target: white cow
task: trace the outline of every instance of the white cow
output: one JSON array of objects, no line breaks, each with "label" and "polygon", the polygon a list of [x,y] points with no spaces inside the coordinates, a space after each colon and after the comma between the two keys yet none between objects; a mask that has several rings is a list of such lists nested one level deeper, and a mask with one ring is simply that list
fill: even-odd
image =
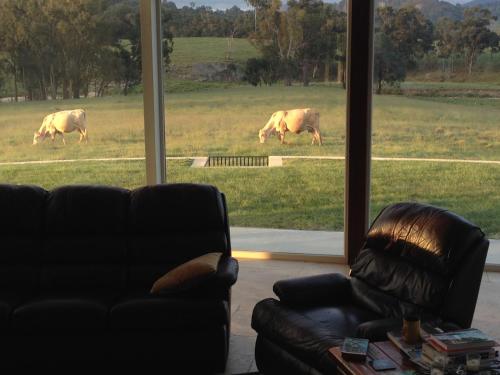
[{"label": "white cow", "polygon": [[56,134],[61,134],[63,143],[66,144],[64,137],[64,133],[68,133],[77,130],[80,134],[79,143],[83,140],[88,143],[88,132],[86,126],[86,112],[82,109],[77,109],[73,110],[66,110],[53,113],[45,117],[39,130],[34,133],[33,141],[33,145],[39,144],[40,140],[44,140],[49,134],[53,142]]},{"label": "white cow", "polygon": [[271,135],[277,133],[279,139],[281,144],[285,144],[285,133],[288,131],[298,134],[305,130],[312,134],[312,145],[316,142],[320,145],[322,145],[322,139],[319,128],[319,113],[317,110],[309,108],[302,109],[296,109],[284,111],[278,111],[273,113],[267,124],[259,131],[259,137],[260,143],[264,143],[267,138]]}]

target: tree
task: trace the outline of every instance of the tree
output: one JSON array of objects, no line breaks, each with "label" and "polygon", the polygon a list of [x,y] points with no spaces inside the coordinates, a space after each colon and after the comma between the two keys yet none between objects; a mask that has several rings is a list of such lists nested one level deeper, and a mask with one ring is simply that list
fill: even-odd
[{"label": "tree", "polygon": [[454,55],[460,52],[461,47],[460,44],[460,22],[452,20],[448,18],[440,18],[435,25],[435,39],[436,39],[434,47],[437,56],[443,59],[443,73],[446,69],[444,63],[445,60],[449,60],[449,71],[453,74],[454,66]]},{"label": "tree", "polygon": [[23,4],[22,0],[16,1],[5,1],[0,3],[0,52],[3,52],[4,56],[3,60],[5,65],[13,78],[14,84],[14,96],[16,103],[18,100],[18,82],[20,74],[21,56],[21,50],[27,39],[26,33],[24,27],[19,27],[18,17],[24,17]]},{"label": "tree", "polygon": [[405,7],[395,10],[390,7],[377,8],[375,34],[375,38],[379,47],[384,51],[380,53],[376,51],[376,66],[377,92],[380,93],[382,88],[383,83],[393,84],[397,81],[401,81],[405,79],[407,70],[415,67],[417,59],[422,56],[431,49],[433,36],[433,27],[431,22],[415,7]]},{"label": "tree", "polygon": [[257,22],[257,31],[251,34],[250,39],[253,44],[259,49],[264,57],[271,61],[277,61],[279,65],[279,70],[286,86],[291,85],[293,78],[298,74],[298,50],[302,42],[302,32],[299,21],[300,13],[300,9],[292,7],[285,11],[281,9],[281,0],[248,0],[250,4],[256,8],[259,15]]},{"label": "tree", "polygon": [[324,34],[324,25],[327,19],[327,14],[325,11],[325,4],[320,0],[290,0],[288,3],[288,10],[296,9],[299,28],[301,33],[299,46],[297,52],[297,58],[302,71],[302,82],[304,86],[308,86],[311,76],[312,68],[317,66],[322,61],[326,54],[331,54],[334,48],[332,44],[332,38],[331,34]]},{"label": "tree", "polygon": [[376,93],[380,95],[384,84],[392,85],[405,79],[406,75],[406,70],[404,66],[401,62],[403,59],[394,42],[389,36],[383,33],[376,33],[374,43],[374,78],[376,85]]},{"label": "tree", "polygon": [[478,55],[486,49],[490,48],[495,51],[498,50],[499,44],[499,36],[494,32],[489,29],[490,23],[496,19],[488,9],[484,9],[477,7],[469,8],[464,11],[464,20],[460,23],[459,40],[460,45],[465,58],[466,68],[469,75],[472,73],[473,66],[477,59]]},{"label": "tree", "polygon": [[323,18],[321,28],[321,60],[324,66],[324,81],[326,82],[330,81],[330,72],[332,64],[335,63],[337,68],[337,81],[341,83],[345,89],[345,74],[346,52],[347,22],[347,18],[346,13],[336,10],[334,5],[325,3],[323,6]]},{"label": "tree", "polygon": [[244,79],[248,82],[254,86],[260,85],[263,83],[270,86],[278,80],[279,75],[275,68],[276,64],[269,60],[264,58],[251,58],[247,60],[244,75]]}]

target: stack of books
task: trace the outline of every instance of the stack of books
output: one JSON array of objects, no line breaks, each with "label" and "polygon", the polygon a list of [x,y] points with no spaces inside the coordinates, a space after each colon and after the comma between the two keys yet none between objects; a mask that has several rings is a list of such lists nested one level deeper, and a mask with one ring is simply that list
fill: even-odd
[{"label": "stack of books", "polygon": [[447,371],[462,365],[468,367],[474,366],[477,371],[490,369],[498,366],[498,353],[495,349],[497,343],[478,329],[466,329],[463,330],[444,333],[431,334],[422,345],[421,362],[430,367],[433,367],[440,363],[445,371]]}]

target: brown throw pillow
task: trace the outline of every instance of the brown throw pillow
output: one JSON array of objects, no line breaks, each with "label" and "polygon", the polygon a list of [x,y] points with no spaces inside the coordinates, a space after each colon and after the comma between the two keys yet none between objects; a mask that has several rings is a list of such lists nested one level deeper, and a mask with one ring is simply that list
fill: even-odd
[{"label": "brown throw pillow", "polygon": [[171,270],[155,281],[150,292],[156,294],[160,292],[171,291],[169,292],[186,290],[200,284],[215,274],[222,253],[218,252],[211,253],[208,253],[188,261]]}]

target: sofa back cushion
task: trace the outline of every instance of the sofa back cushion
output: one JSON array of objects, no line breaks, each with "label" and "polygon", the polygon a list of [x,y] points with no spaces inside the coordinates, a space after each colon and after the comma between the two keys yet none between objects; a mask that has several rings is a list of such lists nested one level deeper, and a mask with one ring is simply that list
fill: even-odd
[{"label": "sofa back cushion", "polygon": [[0,220],[0,291],[34,292],[38,289],[40,257],[44,234],[43,222],[44,218],[45,199],[48,193],[44,189],[34,186],[0,185],[0,205],[1,209]]},{"label": "sofa back cushion", "polygon": [[48,197],[45,224],[46,239],[43,253],[42,288],[46,291],[73,290],[92,290],[123,289],[126,284],[126,228],[129,200],[129,191],[121,188],[98,186],[66,186],[53,190]]},{"label": "sofa back cushion", "polygon": [[129,240],[129,251],[128,255],[130,288],[150,289],[156,279],[175,267],[189,260],[210,252],[220,252],[226,255],[230,255],[230,248],[228,226],[224,202],[222,195],[216,187],[208,185],[190,184],[175,184],[148,186],[134,190],[131,194],[128,228]]},{"label": "sofa back cushion", "polygon": [[[360,253],[350,273],[353,277],[363,281],[365,289],[369,286],[400,301],[414,304],[416,309],[422,311],[438,312],[445,300],[454,276],[459,270],[465,258],[477,245],[483,241],[484,235],[479,228],[460,217],[446,210],[427,205],[415,203],[399,203],[387,207],[376,218],[368,232],[365,247]],[[366,302],[370,297],[365,295],[360,301]],[[376,304],[380,297],[375,298],[370,304]],[[364,294],[360,289],[357,294]]]}]

